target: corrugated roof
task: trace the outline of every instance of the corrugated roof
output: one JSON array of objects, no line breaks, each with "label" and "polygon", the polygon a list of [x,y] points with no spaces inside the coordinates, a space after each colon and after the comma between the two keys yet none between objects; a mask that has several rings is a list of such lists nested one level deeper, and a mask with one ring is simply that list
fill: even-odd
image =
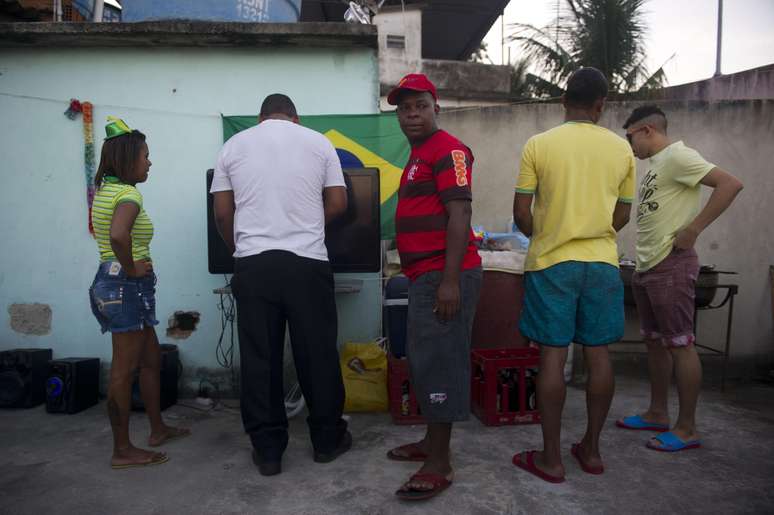
[{"label": "corrugated roof", "polygon": [[[508,0],[404,0],[407,6],[421,6],[423,11],[422,35],[422,47],[423,59],[466,60],[478,46],[508,3]],[[340,0],[303,0],[301,16],[301,21],[341,21],[347,5]],[[385,6],[401,6],[400,0],[386,0]]]}]

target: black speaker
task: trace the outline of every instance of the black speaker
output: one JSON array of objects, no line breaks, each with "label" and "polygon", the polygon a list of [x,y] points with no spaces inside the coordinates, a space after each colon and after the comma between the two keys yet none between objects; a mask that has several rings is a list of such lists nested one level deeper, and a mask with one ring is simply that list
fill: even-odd
[{"label": "black speaker", "polygon": [[[178,391],[178,384],[181,371],[181,364],[179,358],[179,352],[176,345],[168,344],[160,344],[161,356],[161,360],[160,373],[161,377],[160,386],[160,408],[162,411],[177,403]],[[132,389],[132,410],[139,411],[144,411],[144,404],[142,400],[139,382],[139,373],[134,382]]]},{"label": "black speaker", "polygon": [[96,358],[66,358],[53,360],[49,364],[49,371],[46,383],[46,411],[50,413],[66,413],[71,414],[80,412],[98,403],[99,396],[100,359]]},{"label": "black speaker", "polygon": [[211,274],[233,274],[234,266],[234,259],[217,230],[214,220],[213,195],[209,192],[213,179],[214,169],[211,169],[206,172],[207,217],[208,268]]},{"label": "black speaker", "polygon": [[16,349],[0,352],[0,408],[26,408],[33,407],[45,402],[46,396],[45,382],[48,369],[48,363],[52,357],[52,349]]}]

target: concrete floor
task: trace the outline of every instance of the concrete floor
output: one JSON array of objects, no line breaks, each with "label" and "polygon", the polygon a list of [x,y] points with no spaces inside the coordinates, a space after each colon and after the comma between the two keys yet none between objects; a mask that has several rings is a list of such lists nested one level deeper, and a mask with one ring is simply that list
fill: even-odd
[{"label": "concrete floor", "polygon": [[[581,436],[585,425],[583,390],[570,387],[564,417],[567,481],[559,486],[546,483],[510,465],[512,452],[540,446],[539,426],[484,427],[475,417],[455,429],[453,445],[457,478],[449,491],[428,502],[408,505],[395,499],[392,492],[414,471],[415,465],[388,461],[383,457],[388,448],[420,437],[423,428],[393,426],[387,414],[352,415],[351,428],[355,441],[353,449],[332,464],[313,464],[305,423],[300,417],[291,422],[291,439],[280,476],[260,477],[251,462],[249,441],[242,431],[238,411],[226,408],[206,413],[178,405],[164,412],[168,422],[192,427],[193,436],[165,446],[171,460],[162,466],[116,471],[108,467],[111,437],[103,403],[77,415],[47,415],[42,407],[21,411],[0,411],[0,514],[78,513],[211,514],[217,513],[372,514],[412,513],[443,514],[558,513],[774,513],[774,387],[760,385],[736,386],[724,395],[708,386],[701,396],[699,415],[705,448],[671,455],[652,451],[643,447],[650,433],[625,431],[612,427],[613,418],[642,409],[647,400],[647,384],[641,379],[620,378],[603,443],[607,472],[599,477],[583,473],[569,454],[569,446]],[[133,414],[131,428],[137,444],[148,437],[143,414]]]}]

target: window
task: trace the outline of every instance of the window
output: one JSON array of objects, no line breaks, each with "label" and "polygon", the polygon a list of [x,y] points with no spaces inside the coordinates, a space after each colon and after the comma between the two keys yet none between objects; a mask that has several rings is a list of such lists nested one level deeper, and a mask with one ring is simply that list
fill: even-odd
[{"label": "window", "polygon": [[405,36],[399,35],[391,35],[387,34],[386,43],[387,48],[405,49]]}]

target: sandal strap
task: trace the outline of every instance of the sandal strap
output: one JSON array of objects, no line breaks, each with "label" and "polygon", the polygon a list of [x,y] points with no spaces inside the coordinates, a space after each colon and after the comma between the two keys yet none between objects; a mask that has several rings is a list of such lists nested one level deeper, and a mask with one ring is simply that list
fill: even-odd
[{"label": "sandal strap", "polygon": [[439,474],[431,473],[417,473],[412,475],[409,480],[406,484],[414,482],[422,482],[427,483],[432,485],[433,489],[435,489],[445,484],[450,482],[447,478]]},{"label": "sandal strap", "polygon": [[408,460],[415,459],[424,459],[427,457],[427,453],[426,453],[419,448],[417,444],[413,443],[409,443],[395,448],[390,450],[388,454],[397,458]]}]

